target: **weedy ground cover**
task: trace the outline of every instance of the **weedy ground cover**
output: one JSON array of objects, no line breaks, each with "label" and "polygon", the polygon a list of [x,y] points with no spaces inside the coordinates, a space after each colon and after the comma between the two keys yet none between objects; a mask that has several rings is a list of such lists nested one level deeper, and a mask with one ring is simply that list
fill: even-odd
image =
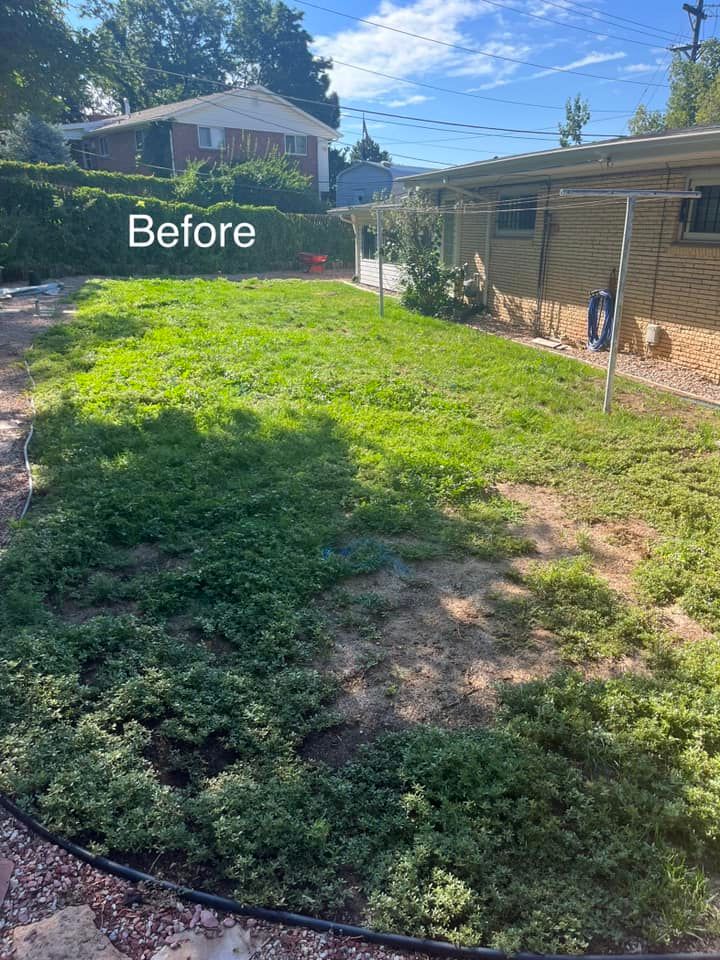
[{"label": "weedy ground cover", "polygon": [[[405,311],[391,302],[382,321],[370,295],[333,283],[145,280],[88,284],[73,321],[50,329],[33,350],[39,416],[33,450],[39,488],[33,509],[0,559],[0,786],[52,828],[98,850],[252,902],[356,919],[410,933],[515,949],[578,950],[640,942],[655,946],[715,935],[712,876],[717,872],[720,798],[720,649],[715,638],[693,643],[663,635],[658,608],[679,603],[712,634],[720,628],[719,417],[633,385],[621,385],[613,417],[602,416],[599,374],[578,363]],[[501,481],[553,486],[588,523],[639,517],[658,532],[651,554],[637,572],[638,597],[631,603],[605,584],[582,557],[529,567],[518,630],[538,623],[554,637],[567,667],[543,680],[505,687],[494,722],[462,730],[418,724],[374,738],[339,767],[307,759],[303,745],[335,724],[336,678],[322,668],[335,640],[321,599],[384,565],[458,556],[503,564],[532,550],[515,525],[523,511],[494,487]],[[631,654],[644,666],[607,680],[589,680],[576,667]],[[382,639],[383,599],[369,596],[351,608]]]}]

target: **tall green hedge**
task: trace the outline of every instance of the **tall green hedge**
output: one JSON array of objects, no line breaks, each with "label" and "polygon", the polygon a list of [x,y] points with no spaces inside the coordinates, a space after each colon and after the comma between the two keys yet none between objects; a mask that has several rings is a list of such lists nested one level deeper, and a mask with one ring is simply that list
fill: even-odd
[{"label": "tall green hedge", "polygon": [[[328,254],[331,258],[350,263],[353,256],[353,240],[350,226],[328,215],[283,213],[275,208],[222,203],[206,208],[156,199],[107,193],[97,188],[62,189],[56,186],[0,177],[0,263],[5,269],[6,278],[26,276],[30,270],[45,277],[77,274],[140,275],[227,273],[280,269],[297,266],[296,254],[303,250]],[[185,213],[193,213],[194,223],[249,222],[256,228],[255,245],[243,250],[233,245],[202,250],[195,247],[163,249],[156,244],[149,248],[129,248],[129,216],[134,213],[152,215],[156,229],[160,222],[180,223]]]},{"label": "tall green hedge", "polygon": [[[323,212],[324,206],[313,189],[299,189],[293,183],[293,177],[283,177],[282,163],[283,157],[251,159],[234,165],[225,176],[207,177],[205,173],[198,176],[195,188],[187,194],[187,183],[182,179],[103,171],[90,171],[73,164],[65,165],[34,164],[16,161],[0,161],[0,179],[26,179],[33,182],[49,184],[64,188],[93,187],[115,194],[150,197],[169,201],[180,200],[206,207],[224,199],[256,206],[274,206],[289,212]],[[303,182],[308,178],[300,177]]]},{"label": "tall green hedge", "polygon": [[38,164],[15,161],[0,161],[0,178],[26,178],[32,181],[70,187],[96,187],[108,192],[153,197],[170,201],[175,196],[172,179],[136,174],[127,174],[108,171],[90,171],[73,164],[61,165]]}]

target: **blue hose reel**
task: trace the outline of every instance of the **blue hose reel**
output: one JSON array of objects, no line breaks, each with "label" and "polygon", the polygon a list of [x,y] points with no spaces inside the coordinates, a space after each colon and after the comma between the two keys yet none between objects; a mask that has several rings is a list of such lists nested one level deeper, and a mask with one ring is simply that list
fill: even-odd
[{"label": "blue hose reel", "polygon": [[[588,306],[588,349],[595,352],[602,350],[609,346],[612,333],[614,314],[614,307],[612,294],[606,290],[595,290],[591,294]],[[598,333],[599,321],[602,314],[602,328]]]}]

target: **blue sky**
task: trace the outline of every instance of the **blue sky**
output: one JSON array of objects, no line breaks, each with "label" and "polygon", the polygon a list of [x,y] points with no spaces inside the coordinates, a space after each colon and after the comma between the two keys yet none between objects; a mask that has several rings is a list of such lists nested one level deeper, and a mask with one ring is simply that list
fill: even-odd
[{"label": "blue sky", "polygon": [[[618,0],[406,0],[314,0],[325,7],[453,44],[547,66],[571,68],[609,78],[595,79],[499,60],[408,37],[289,1],[304,12],[307,30],[315,37],[315,51],[352,66],[334,65],[333,84],[344,106],[440,120],[547,131],[547,140],[520,134],[500,137],[454,129],[442,130],[400,125],[396,119],[365,115],[370,132],[400,163],[445,165],[557,146],[557,122],[563,118],[565,100],[579,92],[589,101],[592,115],[588,133],[613,135],[627,133],[627,120],[640,102],[652,109],[663,108],[667,95],[668,44],[689,39],[689,23],[679,0],[640,0],[632,7]],[[363,121],[357,113],[347,113],[342,120],[343,143],[355,141]],[[715,34],[716,21],[712,16],[704,25],[704,37]],[[439,92],[407,81],[449,88],[453,93]],[[401,78],[401,82],[376,76],[368,70]],[[480,97],[501,98],[526,104],[497,102]],[[642,24],[637,26],[615,18],[630,18]]]}]

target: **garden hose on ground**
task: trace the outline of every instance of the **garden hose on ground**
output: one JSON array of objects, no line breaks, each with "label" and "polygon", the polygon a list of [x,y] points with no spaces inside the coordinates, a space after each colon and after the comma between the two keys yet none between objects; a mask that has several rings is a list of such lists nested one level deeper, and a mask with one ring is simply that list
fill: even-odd
[{"label": "garden hose on ground", "polygon": [[20,520],[24,519],[30,505],[33,494],[33,483],[32,472],[29,460],[28,449],[34,433],[34,423],[36,412],[34,397],[34,392],[36,388],[36,384],[26,360],[24,362],[25,369],[33,391],[29,394],[29,398],[31,409],[31,418],[29,430],[24,443],[23,450],[24,462],[28,480],[28,492],[23,507],[19,516]]},{"label": "garden hose on ground", "polygon": [[[604,349],[609,345],[612,332],[614,311],[612,294],[606,290],[595,290],[591,294],[588,306],[588,349],[595,352]],[[601,311],[603,315],[603,323],[602,328],[599,332],[598,324]]]},{"label": "garden hose on ground", "polygon": [[145,883],[171,892],[179,898],[224,912],[272,923],[305,928],[318,932],[359,939],[397,950],[437,957],[457,958],[461,960],[546,960],[653,960],[720,960],[720,953],[608,954],[542,954],[523,952],[511,954],[490,948],[458,946],[450,943],[375,931],[365,928],[288,912],[245,905],[235,900],[184,887],[169,881],[160,879],[94,854],[71,842],[56,836],[0,793],[0,806],[35,834],[61,848],[100,871],[134,883]]}]

